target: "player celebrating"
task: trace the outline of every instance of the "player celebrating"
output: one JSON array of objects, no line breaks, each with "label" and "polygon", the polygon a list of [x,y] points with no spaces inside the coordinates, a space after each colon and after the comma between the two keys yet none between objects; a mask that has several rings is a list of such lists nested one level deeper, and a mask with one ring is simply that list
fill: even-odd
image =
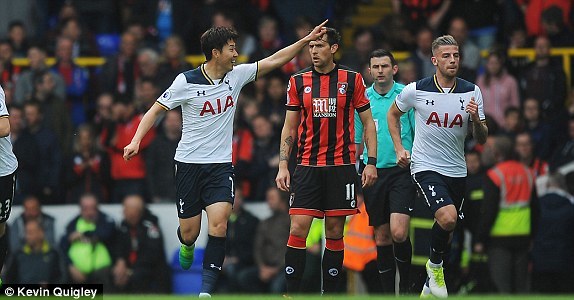
[{"label": "player celebrating", "polygon": [[325,32],[325,21],[302,39],[270,56],[255,63],[234,66],[238,55],[236,48],[237,33],[231,28],[220,27],[208,29],[201,37],[201,47],[207,61],[198,68],[179,74],[171,85],[145,114],[130,144],[124,148],[124,158],[128,160],[138,153],[140,141],[152,126],[161,112],[181,106],[183,118],[182,136],[175,154],[177,201],[176,203],[180,225],[177,232],[181,245],[179,255],[180,266],[184,269],[189,269],[193,261],[194,244],[200,232],[202,208],[206,210],[209,226],[208,230],[209,236],[204,257],[202,283],[200,297],[209,297],[214,288],[224,260],[227,222],[230,214],[234,197],[234,178],[233,167],[231,163],[233,122],[237,99],[243,86],[290,61],[308,42],[315,40]]},{"label": "player celebrating", "polygon": [[[8,117],[9,113],[6,106],[4,90],[0,87],[0,201],[1,199],[0,208],[0,268],[3,266],[6,258],[8,247],[8,237],[6,234],[6,223],[10,215],[15,188],[15,172],[18,166],[17,159],[12,150],[12,145],[10,137],[10,125]],[[2,281],[0,278],[0,286],[2,285]]]},{"label": "player celebrating", "polygon": [[435,75],[407,85],[397,97],[394,104],[388,112],[388,126],[393,142],[399,166],[406,167],[410,161],[410,153],[405,148],[401,139],[401,130],[400,115],[414,107],[416,121],[414,142],[412,153],[411,173],[413,181],[419,189],[436,220],[432,228],[430,259],[426,263],[427,281],[423,287],[421,297],[432,295],[443,298],[448,296],[443,270],[443,256],[450,248],[449,241],[457,222],[457,215],[461,220],[464,216],[460,211],[464,201],[465,181],[467,173],[464,152],[464,142],[470,122],[472,123],[472,132],[478,143],[485,144],[488,132],[483,111],[483,101],[480,89],[476,85],[456,77],[458,71],[460,58],[458,44],[452,36],[446,35],[435,39],[432,44],[432,62],[436,68]]},{"label": "player celebrating", "polygon": [[[384,293],[395,293],[395,279],[397,266],[400,274],[400,284],[399,289],[401,293],[406,293],[408,288],[410,263],[412,254],[412,247],[408,236],[410,217],[413,210],[416,191],[411,181],[408,168],[402,168],[396,165],[396,156],[393,148],[388,146],[392,144],[387,125],[387,113],[396,96],[403,90],[404,85],[394,81],[393,77],[398,71],[398,66],[393,54],[386,50],[378,49],[370,54],[369,72],[374,81],[373,85],[367,89],[366,95],[370,101],[371,108],[377,131],[377,179],[373,187],[367,187],[363,190],[370,225],[374,227],[375,240],[377,247],[377,263]],[[409,151],[412,147],[414,135],[414,110],[412,109],[401,117],[401,138],[403,147]],[[356,116],[355,121],[355,143],[362,143],[363,126]],[[368,162],[366,148],[363,154],[365,164]]]},{"label": "player celebrating", "polygon": [[[281,136],[279,169],[276,180],[277,186],[284,191],[291,191],[290,208],[291,222],[285,262],[285,269],[288,293],[300,293],[301,278],[305,267],[306,248],[306,238],[314,217],[325,218],[326,243],[322,262],[323,276],[323,293],[337,292],[344,256],[343,229],[346,216],[357,213],[355,185],[356,181],[354,131],[354,110],[358,111],[365,130],[365,139],[368,151],[368,163],[363,173],[362,184],[369,187],[376,178],[376,134],[369,103],[364,95],[365,86],[361,75],[335,63],[334,56],[339,47],[340,35],[335,29],[327,28],[326,34],[308,44],[314,66],[303,70],[291,77],[289,82],[286,118]],[[290,185],[290,175],[288,169],[288,161],[295,138],[298,138],[297,166],[293,175],[293,186]]]}]

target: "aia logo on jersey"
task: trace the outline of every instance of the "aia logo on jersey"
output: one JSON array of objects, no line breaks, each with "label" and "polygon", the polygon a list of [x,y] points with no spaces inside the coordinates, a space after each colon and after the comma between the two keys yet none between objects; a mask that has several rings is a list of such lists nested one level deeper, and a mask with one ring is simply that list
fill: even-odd
[{"label": "aia logo on jersey", "polygon": [[212,104],[211,101],[205,101],[203,105],[202,112],[201,110],[200,116],[205,116],[203,115],[208,114],[212,115],[224,113],[227,109],[234,106],[234,102],[232,96],[227,96],[225,103],[222,103],[221,99],[216,99],[215,103]]},{"label": "aia logo on jersey", "polygon": [[313,117],[318,118],[335,118],[337,115],[337,98],[313,98],[312,101]]},{"label": "aia logo on jersey", "polygon": [[434,124],[435,124],[439,127],[445,127],[452,128],[455,126],[463,127],[463,120],[461,115],[460,114],[456,114],[452,120],[452,122],[449,118],[449,114],[448,113],[444,113],[444,115],[442,119],[441,118],[437,112],[432,112],[426,122],[427,125]]},{"label": "aia logo on jersey", "polygon": [[347,82],[338,82],[337,85],[338,92],[342,95],[346,94],[348,85]]}]

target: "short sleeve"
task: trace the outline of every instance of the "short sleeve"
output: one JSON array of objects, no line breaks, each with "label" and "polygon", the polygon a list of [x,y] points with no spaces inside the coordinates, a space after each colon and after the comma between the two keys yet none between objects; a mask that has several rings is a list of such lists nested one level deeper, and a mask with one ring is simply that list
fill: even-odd
[{"label": "short sleeve", "polygon": [[401,112],[405,113],[409,111],[409,109],[413,108],[416,101],[416,84],[417,83],[413,82],[404,87],[404,88],[401,93],[398,94],[395,100],[395,103],[397,107]]},{"label": "short sleeve", "polygon": [[256,80],[258,71],[258,62],[254,62],[256,63],[245,64],[241,64],[234,67],[234,74],[238,79],[237,84],[241,86],[242,87],[251,82]]},{"label": "short sleeve", "polygon": [[191,98],[188,88],[189,85],[184,74],[179,74],[175,79],[172,84],[156,101],[160,106],[167,110],[173,109],[179,106],[189,99]]},{"label": "short sleeve", "polygon": [[0,86],[0,117],[5,117],[9,115],[6,105],[5,99],[5,95],[4,91]]},{"label": "short sleeve", "polygon": [[353,102],[354,106],[359,113],[364,111],[370,108],[370,103],[367,97],[366,96],[366,86],[362,77],[358,72],[355,81],[355,86],[353,98]]},{"label": "short sleeve", "polygon": [[301,106],[301,102],[298,95],[294,77],[291,77],[288,83],[287,90],[287,96],[286,109],[289,110],[296,111],[300,110]]},{"label": "short sleeve", "polygon": [[485,120],[485,116],[484,111],[483,101],[482,94],[480,89],[476,84],[475,87],[475,96],[474,94],[475,101],[478,106],[478,112],[480,120],[483,121]]}]

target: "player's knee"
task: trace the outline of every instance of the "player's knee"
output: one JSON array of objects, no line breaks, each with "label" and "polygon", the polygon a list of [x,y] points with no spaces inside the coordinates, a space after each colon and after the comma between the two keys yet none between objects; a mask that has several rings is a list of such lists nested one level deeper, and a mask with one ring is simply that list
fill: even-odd
[{"label": "player's knee", "polygon": [[375,242],[377,246],[387,246],[392,244],[392,241],[391,236],[388,230],[388,225],[385,229],[384,225],[382,226],[376,227],[374,231]]},{"label": "player's knee", "polygon": [[296,222],[292,222],[290,228],[290,235],[295,236],[301,238],[306,238],[308,234],[308,230],[310,229],[304,227],[303,225]]},{"label": "player's knee", "polygon": [[435,219],[436,219],[441,228],[447,231],[452,231],[455,229],[457,221],[457,212],[455,207],[451,205],[443,207],[439,209],[435,215]]},{"label": "player's knee", "polygon": [[209,225],[209,234],[213,236],[226,236],[227,228],[227,221],[223,222],[215,222]]},{"label": "player's knee", "polygon": [[199,235],[199,232],[190,228],[181,228],[180,226],[179,234],[180,242],[186,245],[190,245],[194,244],[197,239]]},{"label": "player's knee", "polygon": [[404,228],[398,227],[400,228],[393,228],[391,234],[392,234],[392,238],[394,242],[401,243],[405,241],[408,237],[408,228]]},{"label": "player's knee", "polygon": [[338,223],[333,222],[327,226],[325,226],[325,232],[326,238],[334,239],[338,239],[342,237],[343,236],[344,226],[344,222],[340,224]]}]

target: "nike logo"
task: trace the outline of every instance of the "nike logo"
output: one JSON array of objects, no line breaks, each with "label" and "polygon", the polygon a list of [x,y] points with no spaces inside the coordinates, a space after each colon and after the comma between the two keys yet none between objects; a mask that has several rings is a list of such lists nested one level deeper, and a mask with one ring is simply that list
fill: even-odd
[{"label": "nike logo", "polygon": [[182,199],[179,199],[180,210],[180,214],[181,213],[183,214],[184,212],[183,207],[184,203]]},{"label": "nike logo", "polygon": [[218,269],[220,272],[222,269],[222,267],[219,267],[215,265],[212,263],[210,266],[210,268]]}]

